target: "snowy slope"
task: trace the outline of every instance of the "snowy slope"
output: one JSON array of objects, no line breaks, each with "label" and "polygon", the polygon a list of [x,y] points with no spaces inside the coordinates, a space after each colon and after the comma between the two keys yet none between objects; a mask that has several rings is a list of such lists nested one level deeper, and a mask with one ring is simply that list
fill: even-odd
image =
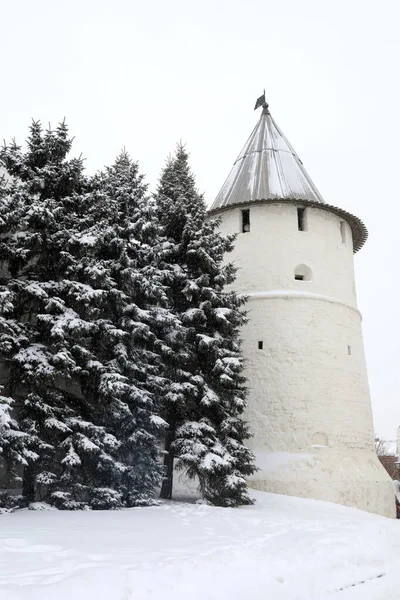
[{"label": "snowy slope", "polygon": [[321,600],[379,600],[398,600],[400,596],[400,522],[328,503],[255,492],[256,506],[234,509],[224,509],[186,502],[170,502],[157,507],[131,509],[113,512],[95,512],[21,511],[0,516],[0,600],[170,600],[247,600],[287,600],[317,598]]}]

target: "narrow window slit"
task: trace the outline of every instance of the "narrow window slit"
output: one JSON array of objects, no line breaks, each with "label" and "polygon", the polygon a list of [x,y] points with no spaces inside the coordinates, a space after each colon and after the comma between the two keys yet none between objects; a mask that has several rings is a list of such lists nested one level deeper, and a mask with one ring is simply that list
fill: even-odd
[{"label": "narrow window slit", "polygon": [[347,346],[348,354],[349,355],[353,354],[352,353],[352,349],[350,345]]},{"label": "narrow window slit", "polygon": [[340,230],[342,243],[346,244],[346,230],[345,223],[344,221],[340,221]]},{"label": "narrow window slit", "polygon": [[263,341],[258,341],[258,349],[262,350],[263,348]]},{"label": "narrow window slit", "polygon": [[300,231],[307,231],[306,213],[306,209],[304,208],[298,207],[297,209],[298,229]]},{"label": "narrow window slit", "polygon": [[242,212],[242,231],[243,233],[251,231],[250,230],[250,210],[248,209],[240,211]]}]

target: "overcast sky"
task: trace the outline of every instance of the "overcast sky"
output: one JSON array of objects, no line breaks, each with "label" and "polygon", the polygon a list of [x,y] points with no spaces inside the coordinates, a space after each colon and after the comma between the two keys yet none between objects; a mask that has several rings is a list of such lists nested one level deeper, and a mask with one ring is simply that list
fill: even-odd
[{"label": "overcast sky", "polygon": [[151,1],[123,0],[15,0],[11,2],[0,1],[0,54],[1,60],[0,139],[24,141],[31,118],[54,125],[65,116],[75,139],[74,153],[85,155],[90,173],[111,162],[124,145],[137,161],[153,189],[166,158],[179,140],[186,142],[199,186],[211,204],[259,116],[253,112],[254,102],[265,87],[272,114],[296,150],[325,200],[359,216],[367,225],[371,237],[355,258],[359,304],[364,317],[363,327],[376,430],[379,435],[393,439],[400,420],[400,350],[398,229],[400,217],[399,196],[400,87],[399,82],[400,37],[399,33],[400,5],[398,0],[158,0]]}]

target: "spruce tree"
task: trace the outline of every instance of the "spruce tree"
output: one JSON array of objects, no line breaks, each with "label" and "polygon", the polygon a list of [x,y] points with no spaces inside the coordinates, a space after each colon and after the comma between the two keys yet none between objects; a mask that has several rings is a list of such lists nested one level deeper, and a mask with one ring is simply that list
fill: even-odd
[{"label": "spruce tree", "polygon": [[[139,214],[146,202],[145,190],[135,165],[116,166],[94,180],[85,179],[81,159],[67,159],[72,143],[64,122],[54,131],[43,132],[39,123],[33,123],[25,154],[15,143],[2,149],[0,155],[12,179],[2,200],[0,253],[5,259],[1,276],[2,290],[11,296],[0,330],[0,358],[7,396],[11,398],[18,428],[25,437],[25,463],[23,471],[23,494],[27,501],[45,500],[61,508],[113,508],[150,503],[159,472],[157,459],[156,432],[163,422],[153,411],[153,399],[145,384],[152,372],[145,362],[153,357],[145,301],[157,287],[156,277],[146,279],[144,271],[148,264],[146,237],[151,236],[152,230]],[[9,455],[7,464],[19,468],[16,455]]]},{"label": "spruce tree", "polygon": [[164,256],[168,283],[168,297],[172,312],[180,324],[178,340],[168,339],[174,349],[171,359],[164,361],[169,385],[165,390],[162,415],[168,424],[165,440],[164,479],[161,496],[171,498],[174,459],[177,458],[177,466],[184,469],[189,476],[198,478],[202,496],[214,505],[231,506],[251,503],[247,490],[245,477],[255,472],[254,456],[244,444],[250,433],[242,417],[246,404],[246,389],[240,345],[239,330],[246,320],[244,309],[245,298],[223,288],[234,282],[235,272],[233,265],[224,263],[224,255],[233,249],[234,236],[223,237],[218,231],[219,221],[208,218],[203,197],[198,193],[188,162],[188,154],[183,146],[179,145],[174,157],[170,159],[162,173],[156,195],[158,214],[167,242]]},{"label": "spruce tree", "polygon": [[85,372],[82,389],[87,401],[94,409],[91,418],[114,434],[118,442],[116,456],[121,469],[120,480],[115,482],[122,494],[121,500],[125,506],[151,503],[155,487],[160,479],[158,435],[165,422],[158,416],[157,401],[163,382],[160,376],[160,353],[163,347],[157,336],[160,321],[164,323],[169,319],[164,308],[166,300],[161,274],[157,267],[158,226],[152,201],[148,196],[137,163],[132,162],[126,152],[121,152],[114,165],[95,177],[93,193],[87,198],[85,228],[70,239],[68,247],[73,258],[68,270],[69,277],[78,283],[74,290],[69,289],[69,303],[78,314],[84,314],[90,325],[80,344],[79,355],[81,365]]},{"label": "spruce tree", "polygon": [[[51,465],[57,443],[56,436],[50,444],[51,435],[66,427],[59,418],[64,416],[64,407],[61,399],[55,405],[54,398],[57,394],[55,382],[56,370],[50,360],[53,354],[40,335],[40,318],[48,311],[49,289],[55,289],[60,256],[66,238],[64,198],[81,189],[83,181],[81,161],[74,159],[66,162],[65,157],[71,145],[65,123],[60,124],[56,131],[43,132],[40,122],[35,122],[31,125],[27,151],[23,152],[15,142],[1,150],[0,157],[11,179],[7,184],[3,183],[3,191],[1,201],[1,228],[0,254],[3,258],[0,279],[2,290],[9,298],[7,310],[3,310],[0,335],[0,367],[7,395],[13,399],[13,409],[20,430],[25,434],[28,445],[26,449],[27,462],[23,470],[23,493],[28,502],[35,499],[35,482],[47,476],[46,465]],[[8,456],[7,467],[14,470],[13,457]]]}]

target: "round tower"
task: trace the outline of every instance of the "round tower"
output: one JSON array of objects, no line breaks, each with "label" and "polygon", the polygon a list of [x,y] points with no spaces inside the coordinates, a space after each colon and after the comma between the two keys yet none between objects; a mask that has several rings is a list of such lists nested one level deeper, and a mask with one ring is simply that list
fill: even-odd
[{"label": "round tower", "polygon": [[221,218],[221,231],[225,234],[238,233],[234,252],[228,256],[238,268],[234,290],[248,294],[248,324],[243,328],[242,337],[249,391],[247,418],[255,435],[248,443],[256,454],[259,471],[251,480],[250,486],[266,491],[331,501],[391,517],[395,514],[392,482],[376,457],[371,406],[361,327],[361,315],[357,307],[353,255],[366,242],[367,230],[359,219],[343,210],[325,203],[293,149],[272,118],[263,95],[255,106],[263,106],[261,117],[236,161],[230,174],[209,212]]}]

